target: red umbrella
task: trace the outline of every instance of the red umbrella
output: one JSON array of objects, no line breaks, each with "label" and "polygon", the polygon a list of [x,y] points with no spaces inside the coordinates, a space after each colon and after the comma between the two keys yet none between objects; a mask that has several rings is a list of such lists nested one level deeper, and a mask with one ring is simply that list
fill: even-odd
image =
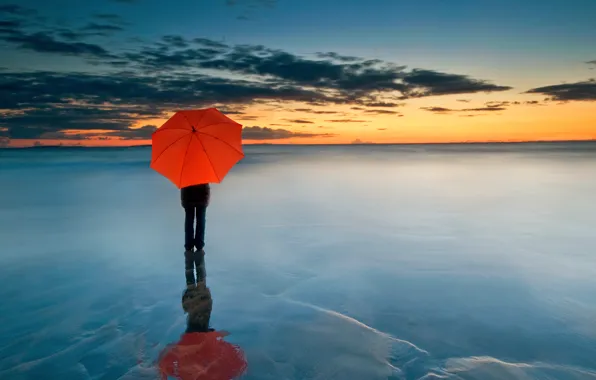
[{"label": "red umbrella", "polygon": [[202,183],[220,183],[232,167],[244,157],[242,146],[242,125],[232,120],[215,108],[178,111],[158,129],[152,135],[152,154],[151,167],[174,183],[179,188]]}]

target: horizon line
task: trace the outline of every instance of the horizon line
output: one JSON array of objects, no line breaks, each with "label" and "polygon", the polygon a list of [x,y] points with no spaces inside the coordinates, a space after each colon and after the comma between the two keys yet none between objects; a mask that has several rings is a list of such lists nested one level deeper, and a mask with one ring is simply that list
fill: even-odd
[{"label": "horizon line", "polygon": [[[486,145],[491,144],[495,145],[500,144],[546,144],[569,143],[596,143],[596,139],[578,139],[574,140],[539,140],[517,141],[471,141],[449,142],[407,142],[377,143],[373,142],[351,143],[327,143],[323,144],[311,143],[255,143],[241,144],[244,146],[332,146],[351,146],[374,145],[390,146],[397,145]],[[114,148],[132,148],[151,147],[153,144],[131,144],[133,145],[111,146],[107,145],[103,146],[67,145],[40,145],[16,147],[8,146],[0,147],[0,149],[28,149],[51,148],[95,148],[99,149]]]}]

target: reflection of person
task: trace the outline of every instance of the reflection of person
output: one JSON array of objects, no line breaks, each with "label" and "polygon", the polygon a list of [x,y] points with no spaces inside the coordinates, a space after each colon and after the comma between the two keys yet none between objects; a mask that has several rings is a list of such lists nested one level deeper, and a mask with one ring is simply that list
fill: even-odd
[{"label": "reflection of person", "polygon": [[196,287],[186,289],[182,298],[182,307],[188,314],[186,331],[177,343],[166,347],[159,356],[159,369],[162,379],[167,379],[167,376],[182,380],[190,379],[195,380],[207,379],[212,380],[227,380],[235,378],[244,373],[247,365],[244,355],[240,347],[230,344],[222,339],[229,334],[223,331],[217,331],[209,327],[212,308],[212,300],[210,291],[205,282],[201,282]]},{"label": "reflection of person", "polygon": [[[195,285],[194,268],[199,268],[204,257],[206,213],[207,206],[209,205],[210,195],[210,188],[209,184],[199,184],[181,188],[181,202],[185,212],[185,261],[186,281],[187,285]],[[194,225],[196,219],[196,229]],[[196,247],[196,251],[192,250]]]}]

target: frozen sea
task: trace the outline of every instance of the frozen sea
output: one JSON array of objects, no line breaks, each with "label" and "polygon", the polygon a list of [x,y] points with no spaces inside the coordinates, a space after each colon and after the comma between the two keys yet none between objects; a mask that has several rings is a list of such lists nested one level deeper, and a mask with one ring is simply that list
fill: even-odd
[{"label": "frozen sea", "polygon": [[[225,339],[241,347],[249,364],[244,379],[483,379],[596,379],[596,143],[562,143],[552,144],[457,145],[245,146],[246,156],[219,185],[212,186],[212,201],[207,213],[206,277],[213,297],[212,328],[231,332]],[[155,364],[161,349],[179,339],[187,325],[180,298],[185,287],[183,261],[183,214],[177,188],[149,168],[150,147],[119,149],[47,148],[0,151],[0,380],[42,379],[157,379]]]}]

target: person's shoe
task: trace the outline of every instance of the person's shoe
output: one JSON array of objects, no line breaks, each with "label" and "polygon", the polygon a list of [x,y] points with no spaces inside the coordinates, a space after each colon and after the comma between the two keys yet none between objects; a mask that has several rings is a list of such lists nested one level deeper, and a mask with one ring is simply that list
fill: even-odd
[{"label": "person's shoe", "polygon": [[185,272],[186,282],[187,286],[194,286],[196,282],[195,280],[194,267],[194,258],[193,260],[194,252],[191,250],[186,250],[185,253]]}]

